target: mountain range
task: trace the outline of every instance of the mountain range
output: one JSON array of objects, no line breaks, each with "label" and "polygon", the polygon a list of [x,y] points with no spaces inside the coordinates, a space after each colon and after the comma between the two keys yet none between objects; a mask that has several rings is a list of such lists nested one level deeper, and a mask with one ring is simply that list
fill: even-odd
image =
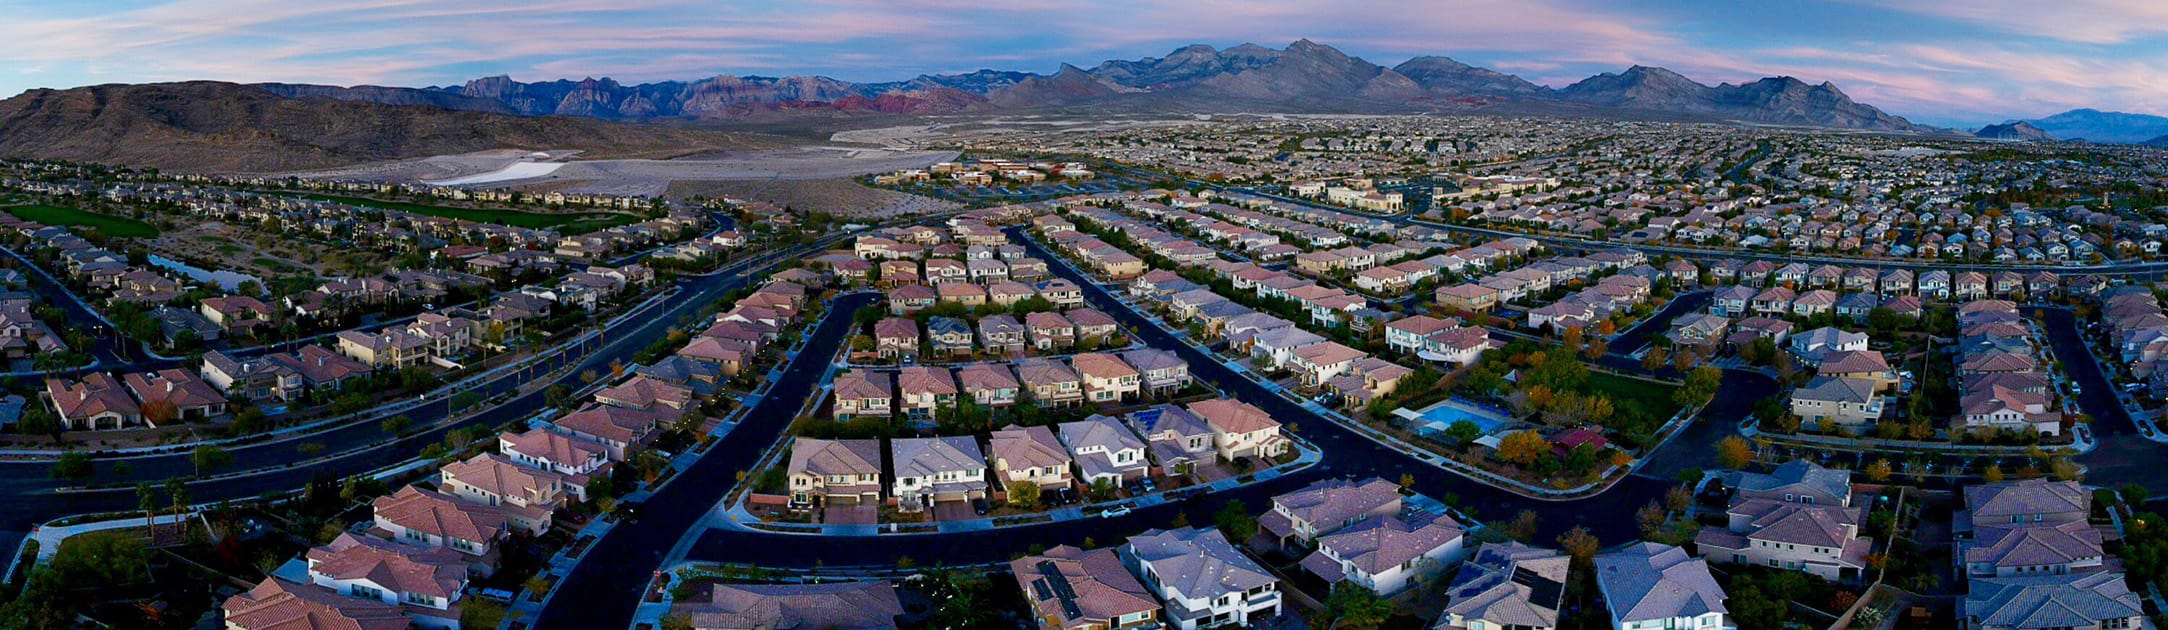
[{"label": "mountain range", "polygon": [[2023,121],[2057,139],[2068,140],[2084,140],[2098,142],[2160,144],[2168,140],[2168,117],[2120,112],[2109,112],[2092,109],[2075,109],[2051,116]]},{"label": "mountain range", "polygon": [[1511,75],[1436,56],[1418,57],[1388,68],[1306,39],[1279,50],[1248,43],[1223,49],[1201,44],[1179,48],[1163,57],[1105,61],[1088,69],[1065,64],[1052,75],[993,70],[951,75],[924,75],[905,81],[861,83],[816,76],[717,76],[699,80],[625,84],[607,78],[522,82],[503,76],[474,79],[461,85],[417,88],[258,84],[262,89],[291,98],[322,98],[536,116],[567,115],[613,120],[738,119],[781,113],[918,114],[1069,108],[1158,111],[1412,112],[1481,108],[1608,115],[1631,114],[1904,132],[1935,131],[1852,100],[1830,83],[1814,85],[1789,77],[1773,77],[1743,84],[1703,85],[1666,69],[1637,66],[1554,89]]},{"label": "mountain range", "polygon": [[2017,121],[2008,123],[1988,125],[1974,132],[1975,136],[1988,139],[2013,140],[2035,142],[2056,140],[2051,134],[2026,121]]}]

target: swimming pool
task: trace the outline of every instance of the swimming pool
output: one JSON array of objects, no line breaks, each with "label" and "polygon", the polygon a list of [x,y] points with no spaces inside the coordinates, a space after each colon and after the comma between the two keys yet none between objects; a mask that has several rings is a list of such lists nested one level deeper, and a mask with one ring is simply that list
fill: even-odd
[{"label": "swimming pool", "polygon": [[1466,421],[1475,425],[1482,433],[1489,434],[1509,420],[1501,413],[1470,403],[1453,399],[1449,399],[1435,404],[1420,411],[1410,413],[1414,422],[1425,432],[1437,433],[1445,431],[1458,421]]}]

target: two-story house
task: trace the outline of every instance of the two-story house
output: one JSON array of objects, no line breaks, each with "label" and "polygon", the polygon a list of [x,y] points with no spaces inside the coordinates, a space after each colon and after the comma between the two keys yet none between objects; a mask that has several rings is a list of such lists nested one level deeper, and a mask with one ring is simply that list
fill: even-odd
[{"label": "two-story house", "polygon": [[1103,415],[1095,415],[1083,420],[1059,424],[1060,441],[1067,446],[1080,472],[1078,478],[1088,485],[1104,480],[1117,485],[1124,482],[1142,478],[1149,471],[1146,443],[1119,421]]},{"label": "two-story house", "polygon": [[1239,551],[1216,529],[1185,528],[1174,530],[1150,530],[1129,538],[1118,553],[1147,589],[1165,603],[1165,623],[1178,630],[1188,630],[1225,625],[1246,626],[1278,616],[1283,606],[1275,577]]}]

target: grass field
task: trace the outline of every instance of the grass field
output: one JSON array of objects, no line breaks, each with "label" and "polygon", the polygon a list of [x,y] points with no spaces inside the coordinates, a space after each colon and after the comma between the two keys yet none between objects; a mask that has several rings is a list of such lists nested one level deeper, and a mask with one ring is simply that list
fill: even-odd
[{"label": "grass field", "polygon": [[64,226],[79,226],[95,229],[106,236],[117,237],[147,238],[156,237],[160,232],[157,228],[149,224],[129,218],[103,215],[70,208],[36,204],[4,207],[6,212],[19,218],[47,225]]},{"label": "grass field", "polygon": [[511,210],[462,208],[331,195],[304,194],[300,197],[322,201],[408,212],[417,214],[534,229],[554,229],[563,234],[578,234],[637,222],[640,218],[634,215],[614,212],[540,213]]},{"label": "grass field", "polygon": [[1681,408],[1672,398],[1675,386],[1660,384],[1600,372],[1590,371],[1586,387],[1591,391],[1605,394],[1616,403],[1632,400],[1637,402],[1659,420],[1668,419]]}]

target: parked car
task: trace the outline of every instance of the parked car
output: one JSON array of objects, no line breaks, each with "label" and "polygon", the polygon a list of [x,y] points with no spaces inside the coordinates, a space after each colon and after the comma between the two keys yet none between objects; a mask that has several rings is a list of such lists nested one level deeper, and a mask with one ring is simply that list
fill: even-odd
[{"label": "parked car", "polygon": [[971,504],[975,513],[980,516],[984,516],[988,514],[990,509],[989,503],[985,499],[979,498],[973,498]]},{"label": "parked car", "polygon": [[1115,518],[1129,515],[1132,509],[1127,503],[1112,505],[1104,510],[1099,514],[1103,518]]}]

